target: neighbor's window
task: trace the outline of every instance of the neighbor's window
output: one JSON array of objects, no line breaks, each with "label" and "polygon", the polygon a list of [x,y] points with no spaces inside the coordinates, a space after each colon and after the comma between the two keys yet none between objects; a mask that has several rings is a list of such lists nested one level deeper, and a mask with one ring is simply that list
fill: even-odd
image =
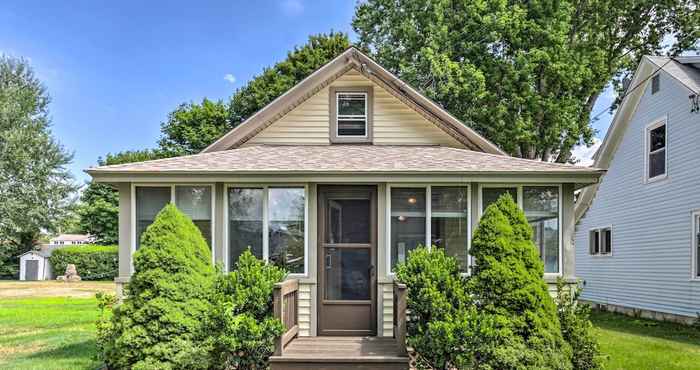
[{"label": "neighbor's window", "polygon": [[647,165],[647,180],[650,180],[664,176],[666,173],[666,164],[667,156],[666,143],[667,139],[666,130],[666,124],[664,120],[651,126],[647,130],[647,157],[646,161]]},{"label": "neighbor's window", "polygon": [[404,262],[408,256],[408,252],[416,248],[420,245],[425,246],[426,242],[426,188],[391,188],[391,227],[391,266],[392,270],[397,263]]},{"label": "neighbor's window", "polygon": [[331,94],[332,102],[331,106],[332,126],[331,124],[332,133],[331,138],[333,142],[371,142],[371,128],[372,116],[371,118],[372,90],[370,87],[366,88],[362,87],[355,87],[353,88],[331,88]]},{"label": "neighbor's window", "polygon": [[207,242],[208,245],[211,246],[212,238],[212,186],[175,186],[175,205],[185,214],[189,217],[198,228]]},{"label": "neighbor's window", "polygon": [[693,213],[693,241],[694,257],[695,255],[694,262],[695,267],[694,272],[694,278],[700,278],[700,211]]},{"label": "neighbor's window", "polygon": [[431,194],[431,223],[430,232],[432,245],[444,249],[447,254],[456,258],[462,271],[467,271],[468,263],[468,192],[466,187],[449,187],[433,186],[430,188]]},{"label": "neighbor's window", "polygon": [[545,273],[560,273],[559,259],[561,251],[560,228],[560,194],[558,186],[488,186],[481,189],[482,212],[491,204],[497,201],[501,195],[508,193],[512,196],[514,201],[523,209],[525,215],[533,230],[533,241],[545,266]]},{"label": "neighbor's window", "polygon": [[589,232],[589,253],[592,255],[610,255],[612,251],[612,231],[610,227],[594,229]]},{"label": "neighbor's window", "polygon": [[[228,259],[229,269],[233,269],[241,253],[250,247],[253,254],[260,258],[265,258],[274,264],[285,268],[288,272],[301,274],[305,273],[305,219],[306,201],[304,188],[228,188],[228,234],[229,244]],[[265,211],[265,201],[268,205]]]},{"label": "neighbor's window", "polygon": [[230,268],[234,267],[239,257],[246,249],[250,248],[252,253],[258,258],[263,259],[263,203],[264,189],[258,188],[228,188],[228,232],[229,246],[228,261]]},{"label": "neighbor's window", "polygon": [[145,187],[136,187],[135,191],[136,219],[135,224],[136,230],[136,249],[140,248],[141,236],[145,231],[153,222],[158,213],[171,201],[171,186],[157,187],[143,186]]}]

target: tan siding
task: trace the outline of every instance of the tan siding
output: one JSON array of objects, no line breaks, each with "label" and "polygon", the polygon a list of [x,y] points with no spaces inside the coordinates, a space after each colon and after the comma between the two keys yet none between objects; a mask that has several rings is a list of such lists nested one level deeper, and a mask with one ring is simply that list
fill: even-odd
[{"label": "tan siding", "polygon": [[312,296],[311,291],[314,284],[300,283],[299,287],[298,306],[298,314],[299,336],[311,336],[311,324]]},{"label": "tan siding", "polygon": [[381,283],[380,286],[380,291],[381,293],[379,305],[382,313],[382,321],[380,324],[381,329],[378,334],[380,336],[389,337],[393,337],[393,283]]},{"label": "tan siding", "polygon": [[[381,87],[371,81],[355,70],[351,70],[331,83],[331,87],[356,86],[366,86],[370,84],[374,85],[374,143],[380,145],[440,145],[461,148],[465,147],[463,145]],[[244,145],[269,144],[326,145],[330,144],[329,135],[330,126],[329,99],[329,87],[325,87],[297,107],[252,138]]]}]

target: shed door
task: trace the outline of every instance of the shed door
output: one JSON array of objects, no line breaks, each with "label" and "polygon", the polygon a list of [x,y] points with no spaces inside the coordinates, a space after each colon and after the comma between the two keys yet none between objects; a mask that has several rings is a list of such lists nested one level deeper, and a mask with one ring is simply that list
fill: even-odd
[{"label": "shed door", "polygon": [[29,260],[25,261],[25,280],[27,280],[34,281],[39,280],[39,261],[37,260]]}]

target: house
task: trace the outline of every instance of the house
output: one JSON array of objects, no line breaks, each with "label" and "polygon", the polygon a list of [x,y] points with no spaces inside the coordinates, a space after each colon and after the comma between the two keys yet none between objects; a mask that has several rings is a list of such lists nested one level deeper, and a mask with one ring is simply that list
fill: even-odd
[{"label": "house", "polygon": [[60,234],[54,238],[50,239],[49,245],[73,245],[90,244],[95,242],[96,240],[95,236],[80,234]]},{"label": "house", "polygon": [[586,281],[582,299],[604,305],[610,309],[658,318],[691,321],[700,311],[700,177],[700,115],[698,105],[700,90],[700,57],[684,57],[672,58],[649,56],[643,58],[634,75],[627,92],[596,155],[593,166],[608,170],[600,183],[584,189],[576,206],[577,223],[576,240],[576,275]]},{"label": "house", "polygon": [[[469,242],[483,209],[504,193],[511,193],[523,208],[533,226],[546,271],[544,278],[552,284],[558,276],[574,280],[574,191],[597,182],[602,172],[598,169],[513,158],[352,46],[198,154],[136,163],[97,167],[86,170],[95,181],[113,184],[119,191],[119,284],[127,282],[132,271],[131,255],[139,248],[139,238],[163,206],[171,201],[192,218],[211,246],[214,260],[231,270],[239,256],[249,245],[257,256],[286,268],[295,282],[281,289],[280,295],[295,290],[292,325],[301,337],[346,336],[393,337],[395,331],[393,268],[419,245],[436,245],[457,258],[466,273],[469,265]],[[361,341],[347,346],[361,346]]]}]

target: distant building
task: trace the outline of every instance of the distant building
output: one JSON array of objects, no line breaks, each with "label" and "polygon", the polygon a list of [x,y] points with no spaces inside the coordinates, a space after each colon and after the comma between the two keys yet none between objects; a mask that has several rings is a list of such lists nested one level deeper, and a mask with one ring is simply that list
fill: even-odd
[{"label": "distant building", "polygon": [[91,244],[95,242],[96,238],[90,235],[76,234],[61,234],[56,237],[50,240],[49,245],[70,245]]},{"label": "distant building", "polygon": [[56,237],[51,239],[49,243],[40,245],[39,250],[32,250],[20,255],[20,269],[19,280],[50,280],[54,279],[54,275],[52,267],[49,261],[49,258],[54,250],[73,245],[77,245],[90,244],[95,242],[95,236],[77,234],[61,234]]}]

